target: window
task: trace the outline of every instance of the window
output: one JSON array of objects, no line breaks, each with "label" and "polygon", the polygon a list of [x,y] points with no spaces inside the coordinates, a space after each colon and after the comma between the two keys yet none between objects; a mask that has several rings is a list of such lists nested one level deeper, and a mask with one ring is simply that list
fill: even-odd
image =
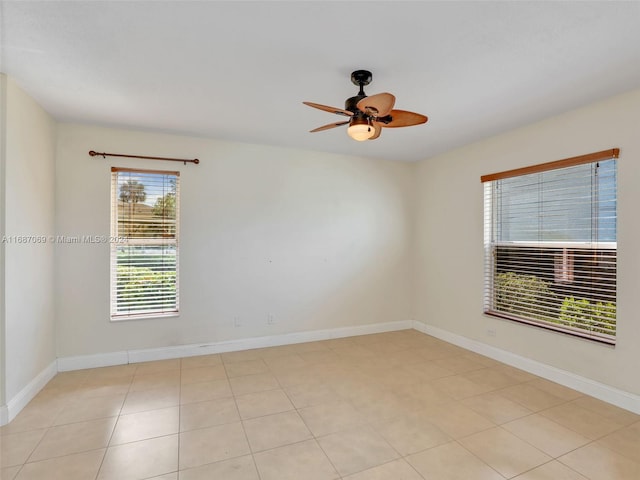
[{"label": "window", "polygon": [[484,176],[485,268],[484,311],[488,314],[535,325],[608,343],[615,343],[616,322],[617,202],[617,181],[616,176],[618,149],[605,151],[550,163]]},{"label": "window", "polygon": [[111,319],[116,320],[153,316],[176,315],[179,309],[178,266],[179,236],[179,172],[154,171],[112,168],[111,193],[111,277]]}]

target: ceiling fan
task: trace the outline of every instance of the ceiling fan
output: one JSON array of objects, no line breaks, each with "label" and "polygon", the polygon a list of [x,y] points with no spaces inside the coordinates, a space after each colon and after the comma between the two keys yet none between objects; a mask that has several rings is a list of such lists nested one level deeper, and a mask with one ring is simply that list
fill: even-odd
[{"label": "ceiling fan", "polygon": [[354,85],[359,86],[359,91],[357,95],[349,98],[345,101],[345,108],[341,109],[311,102],[303,102],[305,105],[332,113],[348,117],[348,120],[328,124],[314,129],[309,132],[313,133],[349,124],[347,132],[350,137],[357,141],[372,140],[378,138],[383,127],[391,128],[412,126],[427,123],[428,117],[417,113],[401,110],[394,110],[395,98],[391,93],[381,93],[367,97],[363,88],[372,81],[372,72],[365,70],[357,70],[351,73],[351,80]]}]

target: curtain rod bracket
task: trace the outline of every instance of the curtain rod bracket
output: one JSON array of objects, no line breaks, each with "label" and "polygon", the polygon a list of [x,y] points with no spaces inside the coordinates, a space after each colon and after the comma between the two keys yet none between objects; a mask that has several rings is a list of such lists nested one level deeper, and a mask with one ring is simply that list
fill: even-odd
[{"label": "curtain rod bracket", "polygon": [[165,157],[145,156],[135,155],[119,154],[103,152],[98,152],[91,150],[88,152],[90,156],[102,156],[104,159],[108,156],[144,159],[153,160],[174,161],[183,162],[185,166],[188,163],[198,164],[200,163],[199,159],[182,159]]}]

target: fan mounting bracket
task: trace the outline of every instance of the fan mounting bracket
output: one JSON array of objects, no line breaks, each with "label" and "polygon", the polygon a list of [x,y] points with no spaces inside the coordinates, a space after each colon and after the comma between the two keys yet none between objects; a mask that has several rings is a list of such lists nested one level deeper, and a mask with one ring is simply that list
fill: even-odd
[{"label": "fan mounting bracket", "polygon": [[372,73],[367,70],[357,70],[351,73],[351,80],[353,84],[360,87],[365,86],[370,84],[372,80]]}]

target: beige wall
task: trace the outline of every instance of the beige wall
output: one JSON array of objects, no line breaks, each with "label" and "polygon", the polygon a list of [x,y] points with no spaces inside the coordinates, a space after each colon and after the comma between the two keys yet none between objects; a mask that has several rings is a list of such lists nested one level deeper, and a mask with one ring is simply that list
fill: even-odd
[{"label": "beige wall", "polygon": [[[19,88],[10,77],[6,81],[6,123],[4,179],[4,209],[5,235],[12,240],[4,244],[4,280],[5,400],[9,401],[56,359],[55,347],[53,279],[54,245],[45,239],[54,234],[54,202],[55,124],[49,115],[32,99]],[[37,236],[43,241],[27,240],[16,242],[15,235]]]},{"label": "beige wall", "polygon": [[[110,166],[181,170],[181,231],[180,276],[181,316],[174,318],[111,322],[109,318],[109,245],[57,245],[56,263],[58,356],[63,357],[129,350],[211,342],[404,320],[410,320],[411,298],[409,244],[411,236],[413,165],[329,154],[186,137],[74,125],[59,125],[56,190],[57,235],[108,235],[110,227]],[[88,157],[88,150],[201,159],[199,166],[114,158]],[[273,315],[275,325],[267,325],[268,315]]]},{"label": "beige wall", "polygon": [[[640,394],[640,376],[637,371],[640,360],[640,327],[635,306],[640,280],[640,223],[637,211],[640,204],[640,138],[637,131],[640,114],[640,89],[565,114],[464,147],[417,164],[417,188],[414,286],[415,320],[629,392]],[[618,167],[618,340],[615,348],[483,315],[483,192],[480,175],[594,152],[614,147],[621,149]],[[487,336],[488,329],[496,330],[496,337]]]}]

